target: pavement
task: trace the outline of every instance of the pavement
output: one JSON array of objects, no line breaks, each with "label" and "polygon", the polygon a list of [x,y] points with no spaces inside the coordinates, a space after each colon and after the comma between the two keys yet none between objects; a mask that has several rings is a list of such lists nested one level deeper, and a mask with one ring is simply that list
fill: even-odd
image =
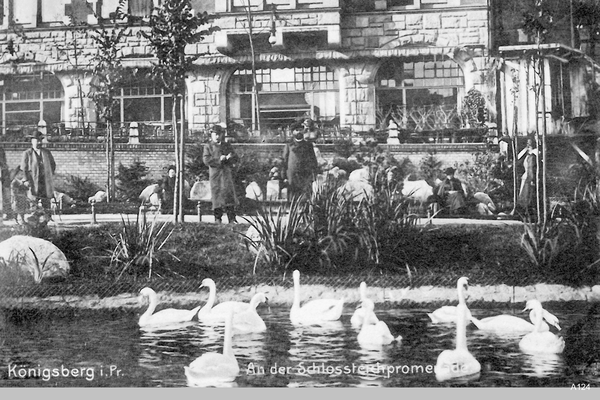
[{"label": "pavement", "polygon": [[[96,214],[94,218],[91,213],[88,214],[57,214],[53,215],[53,220],[49,224],[50,227],[55,226],[87,226],[100,225],[104,223],[127,221],[136,221],[137,214]],[[492,219],[488,218],[484,219],[466,218],[428,218],[424,217],[418,219],[418,224],[423,225],[429,224],[437,226],[440,225],[481,225],[504,226],[518,226],[522,225],[522,221],[502,218],[498,219]],[[208,214],[200,216],[200,221],[197,214],[189,214],[184,216],[184,222],[189,223],[196,222],[211,223],[215,223],[214,216]],[[147,212],[146,218],[150,221],[156,216],[157,222],[165,222],[173,220],[173,214],[157,214],[153,212]],[[245,215],[237,216],[239,223],[245,223],[255,217]],[[0,220],[0,225],[9,226],[16,226],[15,220]],[[225,216],[223,219],[226,224],[227,219]]]}]

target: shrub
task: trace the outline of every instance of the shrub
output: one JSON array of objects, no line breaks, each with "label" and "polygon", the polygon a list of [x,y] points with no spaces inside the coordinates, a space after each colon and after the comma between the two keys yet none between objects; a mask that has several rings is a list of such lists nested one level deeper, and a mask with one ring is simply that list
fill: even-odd
[{"label": "shrub", "polygon": [[139,195],[146,187],[152,183],[152,180],[146,178],[149,168],[145,166],[145,162],[135,160],[131,165],[127,167],[120,163],[118,167],[118,171],[116,178],[118,182],[117,189],[120,195],[124,200],[136,202],[139,201]]},{"label": "shrub", "polygon": [[88,177],[81,178],[80,176],[71,175],[66,178],[64,185],[65,185],[64,192],[70,196],[74,200],[81,202],[87,202],[88,198],[92,196],[101,189],[100,186],[90,181]]}]

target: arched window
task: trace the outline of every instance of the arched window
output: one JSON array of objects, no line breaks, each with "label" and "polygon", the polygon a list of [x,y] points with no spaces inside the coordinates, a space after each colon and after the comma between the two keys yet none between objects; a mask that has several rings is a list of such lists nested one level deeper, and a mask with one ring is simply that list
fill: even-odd
[{"label": "arched window", "polygon": [[417,131],[438,129],[450,127],[457,124],[457,106],[459,102],[459,93],[464,90],[464,80],[461,68],[458,64],[451,60],[433,60],[427,61],[389,60],[382,65],[378,72],[376,81],[377,89],[377,108],[379,125],[383,125],[392,117],[402,128]]},{"label": "arched window", "polygon": [[[273,69],[257,69],[256,75],[259,91],[260,118],[262,127],[273,129],[287,126],[302,117],[307,116],[314,120],[330,120],[339,115],[339,90],[338,77],[336,71],[326,66],[285,68]],[[240,69],[235,72],[230,81],[228,89],[228,106],[229,118],[248,127],[255,127],[253,116],[256,106],[253,95],[252,72],[246,69]]]},{"label": "arched window", "polygon": [[62,122],[63,118],[64,91],[60,80],[52,74],[43,72],[35,75],[11,76],[3,78],[1,87],[2,95],[2,125],[5,131],[17,131],[26,126],[37,126],[40,120],[44,120],[48,126]]}]

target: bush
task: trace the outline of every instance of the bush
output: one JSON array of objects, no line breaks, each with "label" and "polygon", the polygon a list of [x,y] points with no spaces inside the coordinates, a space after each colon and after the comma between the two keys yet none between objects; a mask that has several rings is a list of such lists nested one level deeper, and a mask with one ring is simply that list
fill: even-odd
[{"label": "bush", "polygon": [[123,164],[119,162],[118,172],[115,176],[117,180],[117,189],[121,198],[127,201],[138,202],[140,193],[153,182],[151,180],[146,178],[149,168],[145,166],[145,162],[135,160],[129,167],[123,166]]},{"label": "bush", "polygon": [[87,202],[88,198],[92,196],[101,189],[100,186],[90,181],[88,177],[81,178],[81,177],[73,175],[69,175],[66,179],[64,184],[65,186],[62,191],[68,195],[74,200],[80,202]]}]

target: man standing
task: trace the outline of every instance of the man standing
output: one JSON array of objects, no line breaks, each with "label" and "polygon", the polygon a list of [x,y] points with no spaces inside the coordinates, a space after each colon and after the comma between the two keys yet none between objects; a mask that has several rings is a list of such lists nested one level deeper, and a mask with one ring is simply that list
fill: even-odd
[{"label": "man standing", "polygon": [[55,161],[50,151],[41,147],[41,141],[44,135],[37,130],[33,135],[29,136],[31,139],[31,148],[24,151],[22,156],[21,167],[25,175],[26,180],[29,187],[29,198],[39,204],[40,201],[44,210],[50,210],[50,203],[54,196],[53,177],[56,166]]},{"label": "man standing", "polygon": [[238,157],[235,153],[232,146],[224,140],[225,135],[225,131],[220,125],[216,125],[211,128],[211,141],[203,148],[203,163],[209,167],[209,177],[211,193],[213,211],[216,222],[220,223],[224,212],[227,214],[229,223],[237,223],[236,218],[235,208],[238,204],[238,200],[236,195],[232,171],[232,165],[238,161]]},{"label": "man standing", "polygon": [[285,146],[283,155],[284,163],[283,173],[288,186],[288,199],[304,194],[309,194],[311,191],[311,186],[318,171],[318,164],[313,145],[311,142],[305,140],[302,127],[296,126],[292,130],[294,138],[292,143]]}]

